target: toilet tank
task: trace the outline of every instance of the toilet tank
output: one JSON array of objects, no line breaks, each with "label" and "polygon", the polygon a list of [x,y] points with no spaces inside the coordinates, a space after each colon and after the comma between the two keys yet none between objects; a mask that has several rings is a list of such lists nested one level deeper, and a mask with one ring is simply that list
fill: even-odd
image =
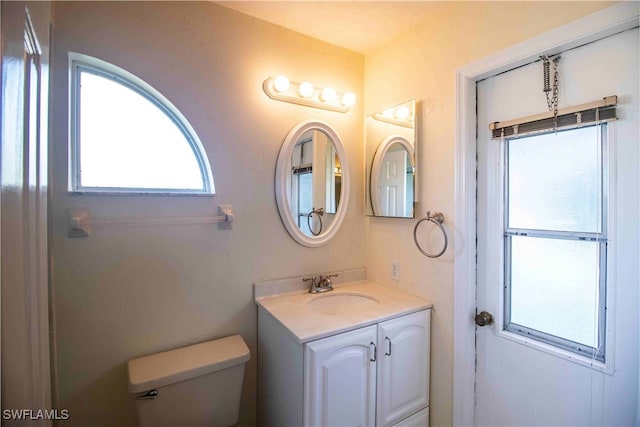
[{"label": "toilet tank", "polygon": [[129,380],[129,391],[134,399],[138,421],[141,426],[212,426],[221,427],[234,425],[238,420],[245,364],[250,358],[248,347],[240,335],[235,335],[130,360],[127,365]]}]

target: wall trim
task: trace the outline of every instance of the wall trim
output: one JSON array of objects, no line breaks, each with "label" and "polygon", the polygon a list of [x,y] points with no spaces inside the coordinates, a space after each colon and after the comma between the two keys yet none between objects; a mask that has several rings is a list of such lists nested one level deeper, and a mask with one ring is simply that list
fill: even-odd
[{"label": "wall trim", "polygon": [[455,246],[458,254],[454,263],[454,373],[453,396],[453,425],[458,426],[470,426],[474,424],[475,384],[475,326],[473,320],[475,314],[476,284],[476,117],[476,98],[475,83],[480,80],[534,61],[542,54],[553,54],[597,40],[640,25],[640,2],[623,2],[559,27],[528,40],[459,68],[456,72],[456,110],[455,215],[458,231],[455,235]]}]

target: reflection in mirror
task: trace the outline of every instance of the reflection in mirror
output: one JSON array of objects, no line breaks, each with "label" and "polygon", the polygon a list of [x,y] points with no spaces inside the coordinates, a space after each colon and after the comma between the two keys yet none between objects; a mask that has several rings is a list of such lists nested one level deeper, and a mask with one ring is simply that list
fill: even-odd
[{"label": "reflection in mirror", "polygon": [[290,235],[300,244],[310,247],[319,246],[326,243],[336,232],[344,216],[348,197],[348,167],[344,148],[336,133],[329,126],[322,122],[309,120],[301,123],[292,129],[285,140],[281,149],[276,170],[276,197],[281,218]]},{"label": "reflection in mirror", "polygon": [[374,155],[370,178],[370,195],[372,212],[376,216],[399,217],[413,218],[414,169],[413,162],[414,153],[413,146],[406,138],[399,135],[390,135],[381,142]]},{"label": "reflection in mirror", "polygon": [[339,205],[341,189],[341,173],[340,162],[333,144],[326,134],[318,130],[310,130],[302,135],[294,147],[291,159],[290,197],[291,203],[290,209],[298,227],[303,233],[309,236],[319,236],[325,228],[330,226]]},{"label": "reflection in mirror", "polygon": [[366,199],[367,215],[389,217],[413,218],[416,192],[416,156],[417,146],[415,119],[416,104],[414,100],[410,100],[369,116],[365,118],[366,144],[366,168],[367,172]]}]

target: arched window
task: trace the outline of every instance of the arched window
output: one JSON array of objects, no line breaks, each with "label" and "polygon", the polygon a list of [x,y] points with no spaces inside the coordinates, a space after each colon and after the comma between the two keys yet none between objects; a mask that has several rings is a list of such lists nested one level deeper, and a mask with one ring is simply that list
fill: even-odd
[{"label": "arched window", "polygon": [[69,190],[75,192],[107,193],[198,194],[213,195],[215,190],[208,159],[199,138],[190,124],[172,103],[151,86],[127,71],[98,59],[78,54],[70,53],[71,76],[70,143],[70,169]]}]

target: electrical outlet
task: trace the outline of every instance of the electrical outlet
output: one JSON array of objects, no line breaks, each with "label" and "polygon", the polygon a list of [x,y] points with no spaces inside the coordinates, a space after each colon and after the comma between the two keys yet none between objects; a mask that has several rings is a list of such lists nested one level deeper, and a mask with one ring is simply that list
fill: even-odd
[{"label": "electrical outlet", "polygon": [[391,260],[391,278],[394,280],[399,280],[399,262],[395,260]]}]

